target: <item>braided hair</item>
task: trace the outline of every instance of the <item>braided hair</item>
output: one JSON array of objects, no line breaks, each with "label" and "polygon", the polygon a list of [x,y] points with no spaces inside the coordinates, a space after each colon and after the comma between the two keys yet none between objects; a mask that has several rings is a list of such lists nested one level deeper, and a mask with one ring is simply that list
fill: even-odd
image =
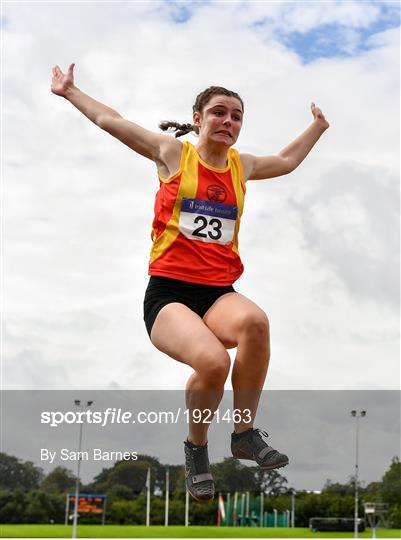
[{"label": "braided hair", "polygon": [[[193,106],[193,113],[196,112],[202,113],[204,108],[213,96],[218,95],[224,95],[229,97],[233,97],[239,100],[243,110],[244,108],[244,103],[240,96],[235,92],[219,86],[212,86],[198,94],[198,95]],[[174,121],[164,121],[159,124],[159,128],[164,131],[174,131],[176,138],[193,131],[198,134],[199,132],[199,128],[191,123],[182,124]]]}]

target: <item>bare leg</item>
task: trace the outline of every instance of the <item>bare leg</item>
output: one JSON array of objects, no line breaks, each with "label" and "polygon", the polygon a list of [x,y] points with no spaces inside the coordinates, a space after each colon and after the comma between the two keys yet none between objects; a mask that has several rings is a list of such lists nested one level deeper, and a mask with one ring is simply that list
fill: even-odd
[{"label": "bare leg", "polygon": [[[186,390],[186,404],[189,411],[193,411],[194,409],[215,411],[221,400],[224,389],[224,384],[229,372],[230,364],[229,355],[222,344],[205,324],[199,316],[181,303],[169,303],[159,312],[151,332],[152,343],[160,350],[177,360],[191,366],[194,370],[187,383]],[[207,433],[210,423],[196,422],[190,416],[188,440],[197,445],[204,445],[207,441]]]},{"label": "bare leg", "polygon": [[235,431],[239,433],[253,427],[253,423],[257,410],[261,391],[263,387],[267,372],[270,354],[269,337],[269,324],[266,314],[254,303],[242,295],[234,293],[222,297],[209,309],[204,318],[205,323],[223,344],[227,348],[237,347],[237,353],[232,374],[232,382],[234,394],[234,408],[244,412],[247,408],[250,412],[250,423],[246,415],[242,413],[240,421],[235,423]]},{"label": "bare leg", "polygon": [[[242,412],[240,421],[235,423],[235,432],[231,438],[231,445],[232,455],[239,459],[246,459],[254,461],[263,469],[270,470],[286,466],[289,461],[288,456],[279,452],[267,444],[263,439],[263,432],[248,428],[252,428],[267,371],[269,359],[269,329],[268,320],[264,312],[255,304],[241,295],[234,293],[220,298],[210,309],[204,318],[206,324],[227,348],[237,346],[237,354],[232,375],[232,381],[234,393],[234,407]],[[246,422],[245,409],[249,409],[250,423]]]}]

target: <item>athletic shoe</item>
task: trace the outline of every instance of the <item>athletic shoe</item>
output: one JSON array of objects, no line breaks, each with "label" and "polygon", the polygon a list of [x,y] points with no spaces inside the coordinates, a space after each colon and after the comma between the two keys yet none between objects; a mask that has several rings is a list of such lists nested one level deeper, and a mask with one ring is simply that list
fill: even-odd
[{"label": "athletic shoe", "polygon": [[246,431],[238,434],[233,433],[231,437],[231,447],[232,455],[236,458],[256,461],[259,466],[264,470],[277,469],[286,466],[289,462],[288,457],[269,446],[262,438],[262,436],[267,437],[267,433],[257,429],[250,428]]},{"label": "athletic shoe", "polygon": [[193,444],[186,441],[184,442],[185,456],[185,480],[186,488],[193,498],[199,501],[210,500],[214,497],[215,490],[213,478],[210,472],[210,466],[208,456],[207,444],[203,446]]}]

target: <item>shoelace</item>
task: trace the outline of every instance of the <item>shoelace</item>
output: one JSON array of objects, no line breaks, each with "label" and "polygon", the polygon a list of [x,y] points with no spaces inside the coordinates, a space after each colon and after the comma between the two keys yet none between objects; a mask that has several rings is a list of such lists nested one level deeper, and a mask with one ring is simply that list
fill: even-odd
[{"label": "shoelace", "polygon": [[207,452],[207,450],[202,448],[193,448],[191,452],[193,464],[195,470],[195,474],[199,474],[209,472],[209,462]]},{"label": "shoelace", "polygon": [[[267,437],[268,437],[268,433],[259,429],[254,429],[253,433],[251,433],[256,435],[257,436],[252,439],[255,441],[255,444],[258,448],[258,450],[262,450],[264,448],[269,445],[264,441],[263,442],[262,436]],[[272,449],[272,451],[268,453],[268,456],[273,457],[279,456],[281,454],[276,450]]]},{"label": "shoelace", "polygon": [[262,436],[267,437],[268,437],[268,433],[259,429],[254,429],[252,433],[251,432],[252,439],[258,451],[259,451],[268,446],[266,442],[262,439]]}]

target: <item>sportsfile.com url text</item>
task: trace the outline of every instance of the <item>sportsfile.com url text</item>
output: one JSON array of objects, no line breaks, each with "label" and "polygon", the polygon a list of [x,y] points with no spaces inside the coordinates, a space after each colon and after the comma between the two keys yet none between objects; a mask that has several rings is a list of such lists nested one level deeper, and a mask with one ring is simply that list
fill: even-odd
[{"label": "sportsfile.com url text", "polygon": [[176,424],[182,421],[189,423],[210,423],[213,421],[217,423],[237,423],[242,422],[247,423],[251,423],[251,411],[248,409],[226,409],[225,411],[205,409],[195,409],[191,410],[178,408],[176,411],[140,411],[135,413],[131,411],[124,411],[120,408],[108,408],[103,411],[94,411],[90,410],[82,411],[45,411],[41,412],[41,424],[47,424],[51,427],[57,427],[63,424],[96,424],[102,427],[112,424]]}]

